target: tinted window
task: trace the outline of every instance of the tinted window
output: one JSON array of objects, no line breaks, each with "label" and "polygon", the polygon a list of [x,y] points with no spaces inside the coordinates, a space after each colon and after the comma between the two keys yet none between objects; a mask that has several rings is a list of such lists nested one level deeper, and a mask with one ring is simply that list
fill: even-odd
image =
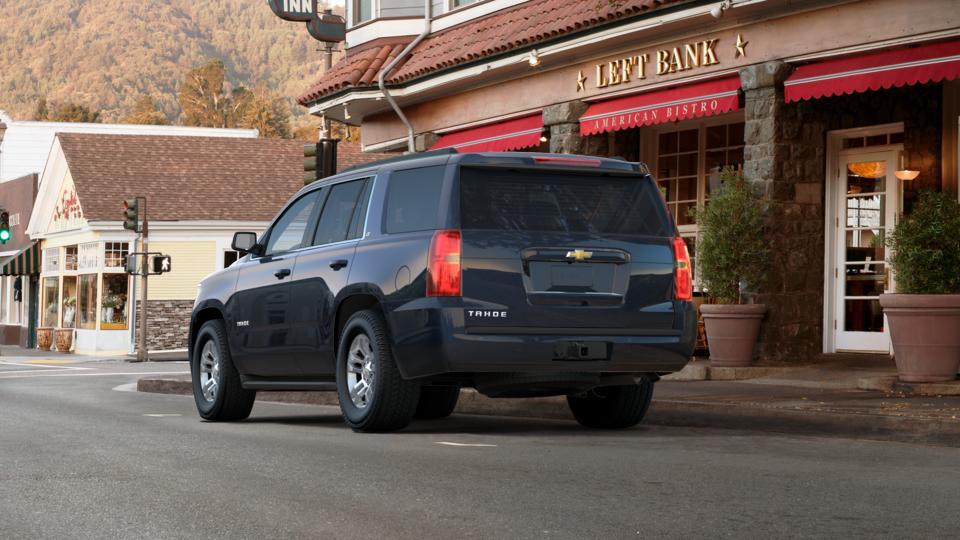
[{"label": "tinted window", "polygon": [[354,214],[350,229],[350,233],[348,238],[360,238],[363,234],[368,206],[373,184],[373,180],[367,180],[364,184],[364,188],[361,194],[360,201]]},{"label": "tinted window", "polygon": [[364,188],[365,180],[357,180],[334,185],[324,205],[317,230],[314,245],[321,245],[346,240],[348,235],[359,197]]},{"label": "tinted window", "polygon": [[305,238],[310,222],[310,218],[315,208],[320,190],[316,190],[305,195],[292,204],[276,222],[271,229],[265,252],[267,256],[307,246]]},{"label": "tinted window", "polygon": [[442,188],[445,166],[436,166],[398,171],[391,174],[386,203],[385,229],[387,233],[395,233],[436,229],[439,211],[440,193]]},{"label": "tinted window", "polygon": [[658,192],[649,179],[635,177],[631,178],[483,170],[463,168],[461,172],[461,212],[463,229],[472,229],[619,234],[664,236],[673,233]]}]

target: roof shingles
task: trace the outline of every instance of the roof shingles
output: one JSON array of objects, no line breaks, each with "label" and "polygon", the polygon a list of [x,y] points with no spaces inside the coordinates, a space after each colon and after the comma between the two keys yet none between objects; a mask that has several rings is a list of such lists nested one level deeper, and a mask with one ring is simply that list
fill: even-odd
[{"label": "roof shingles", "polygon": [[[147,196],[149,219],[156,221],[215,220],[268,221],[296,191],[302,188],[303,141],[294,140],[59,133],[59,138],[86,219],[96,221],[116,221],[121,219],[123,200],[137,196]],[[363,153],[358,143],[342,142],[338,149],[338,170],[388,157],[394,154]]]},{"label": "roof shingles", "polygon": [[[397,84],[463,63],[525,47],[566,34],[633,16],[670,4],[680,3],[685,0],[622,0],[615,2],[604,0],[530,0],[518,5],[430,35],[416,47],[408,57],[388,75],[387,83]],[[370,47],[345,57],[299,98],[301,105],[307,105],[326,95],[350,87],[362,87],[374,85],[380,67],[400,52],[404,44]]]}]

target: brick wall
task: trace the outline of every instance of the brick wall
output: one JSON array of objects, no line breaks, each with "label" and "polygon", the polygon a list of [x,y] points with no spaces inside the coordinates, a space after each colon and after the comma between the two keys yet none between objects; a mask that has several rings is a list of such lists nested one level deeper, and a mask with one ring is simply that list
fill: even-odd
[{"label": "brick wall", "polygon": [[[188,347],[188,335],[190,318],[193,306],[193,300],[148,300],[148,313],[147,350],[161,350],[184,349]],[[137,305],[138,315],[140,307],[139,299]],[[139,339],[136,339],[137,347],[139,347]]]}]

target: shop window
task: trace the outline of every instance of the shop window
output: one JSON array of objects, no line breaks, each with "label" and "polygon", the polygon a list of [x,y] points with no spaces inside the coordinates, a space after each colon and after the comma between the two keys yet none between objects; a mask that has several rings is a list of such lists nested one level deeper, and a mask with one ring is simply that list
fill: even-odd
[{"label": "shop window", "polygon": [[104,250],[104,266],[107,268],[124,268],[126,258],[129,253],[129,244],[126,242],[106,242]]},{"label": "shop window", "polygon": [[128,274],[103,274],[103,295],[101,313],[101,330],[126,330],[128,326],[127,315],[128,285]]},{"label": "shop window", "polygon": [[96,271],[99,267],[99,248],[100,244],[96,242],[87,243],[81,244],[79,248],[79,260],[78,269],[81,271]]},{"label": "shop window", "polygon": [[903,143],[903,132],[893,133],[856,137],[850,137],[843,139],[842,145],[843,149],[850,149],[899,144]]},{"label": "shop window", "polygon": [[58,322],[59,282],[59,277],[46,277],[43,281],[43,301],[42,299],[43,310],[41,320],[41,326],[46,327],[56,327]]},{"label": "shop window", "polygon": [[78,277],[78,305],[79,327],[85,329],[96,329],[97,293],[97,274],[85,274]]},{"label": "shop window", "polygon": [[658,184],[682,236],[687,243],[695,278],[695,290],[700,290],[697,272],[696,243],[698,230],[695,218],[691,212],[699,204],[707,204],[711,193],[720,187],[720,171],[725,167],[742,168],[744,152],[744,122],[719,123],[714,119],[697,123],[691,122],[680,124],[676,127],[666,127],[657,132],[655,139],[657,144],[656,157]]},{"label": "shop window", "polygon": [[223,263],[223,268],[228,268],[239,259],[239,252],[232,250],[227,250],[224,252]]},{"label": "shop window", "polygon": [[6,276],[2,276],[0,279],[0,320],[6,323],[9,322],[7,317],[8,311],[8,303],[10,295],[8,289],[10,279]]},{"label": "shop window", "polygon": [[59,260],[60,262],[59,253],[59,248],[50,248],[43,251],[43,269],[44,273],[57,273],[60,269]]},{"label": "shop window", "polygon": [[64,248],[63,270],[68,271],[76,271],[78,267],[78,250],[77,246],[68,246]]},{"label": "shop window", "polygon": [[62,304],[63,308],[62,319],[62,327],[67,328],[75,328],[77,321],[77,276],[64,276],[62,288]]}]

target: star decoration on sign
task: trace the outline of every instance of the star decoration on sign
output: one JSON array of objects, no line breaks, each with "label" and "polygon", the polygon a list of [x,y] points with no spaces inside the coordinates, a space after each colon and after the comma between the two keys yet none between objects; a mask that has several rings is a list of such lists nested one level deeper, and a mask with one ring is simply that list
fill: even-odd
[{"label": "star decoration on sign", "polygon": [[749,42],[743,40],[742,34],[738,34],[737,37],[736,50],[736,54],[735,58],[745,57],[746,55],[745,48]]},{"label": "star decoration on sign", "polygon": [[577,85],[577,91],[579,92],[585,90],[585,82],[587,81],[587,77],[583,75],[582,70],[578,72]]}]

